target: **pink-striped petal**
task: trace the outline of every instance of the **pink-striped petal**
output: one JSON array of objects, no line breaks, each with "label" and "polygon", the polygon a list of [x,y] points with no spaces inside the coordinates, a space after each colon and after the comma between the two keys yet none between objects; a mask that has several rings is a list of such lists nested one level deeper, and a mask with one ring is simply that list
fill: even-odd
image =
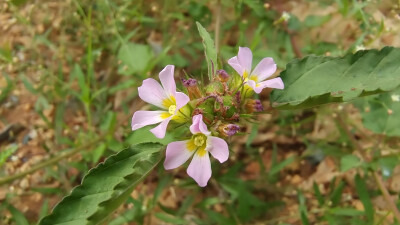
[{"label": "pink-striped petal", "polygon": [[196,153],[193,158],[187,170],[188,175],[194,179],[200,187],[203,187],[207,185],[208,181],[211,177],[212,172],[211,169],[211,165],[208,152],[207,151],[204,155],[200,156],[200,155]]},{"label": "pink-striped petal", "polygon": [[168,123],[169,123],[172,118],[172,116],[171,116],[167,118],[162,121],[159,125],[154,128],[150,130],[156,137],[161,139],[165,137],[165,135]]},{"label": "pink-striped petal", "polygon": [[165,109],[165,106],[162,105],[163,100],[167,98],[167,96],[164,90],[159,83],[155,80],[151,78],[147,78],[149,79],[144,80],[142,86],[139,87],[138,90],[139,97],[144,101],[159,107]]},{"label": "pink-striped petal", "polygon": [[229,155],[229,149],[227,144],[226,141],[220,138],[211,136],[208,136],[207,139],[207,146],[206,150],[208,150],[214,158],[215,158],[221,163],[225,162],[228,159]]},{"label": "pink-striped petal", "polygon": [[240,65],[238,61],[237,56],[235,56],[228,60],[228,64],[235,69],[236,72],[241,76],[243,76],[245,69]]},{"label": "pink-striped petal", "polygon": [[159,122],[163,121],[162,117],[160,116],[164,113],[167,113],[164,111],[136,111],[133,116],[131,124],[132,130],[136,130],[145,126],[159,123]]},{"label": "pink-striped petal", "polygon": [[176,141],[178,142],[173,142],[168,144],[166,151],[166,158],[164,162],[164,167],[167,171],[168,170],[176,168],[180,166],[184,163],[192,156],[195,151],[189,151],[187,148],[187,142],[189,141]]},{"label": "pink-striped petal", "polygon": [[252,53],[250,49],[246,47],[239,47],[238,57],[238,61],[242,68],[244,68],[248,74],[249,75],[250,75],[252,66],[252,57],[253,57]]},{"label": "pink-striped petal", "polygon": [[187,104],[190,100],[190,98],[185,94],[181,92],[176,92],[175,96],[176,102],[176,110],[178,110]]},{"label": "pink-striped petal", "polygon": [[204,122],[203,120],[203,116],[202,114],[198,114],[198,115],[193,116],[192,121],[192,125],[190,126],[190,130],[192,134],[202,133],[206,135],[210,135],[211,133],[212,132],[208,131],[207,126]]},{"label": "pink-striped petal", "polygon": [[175,96],[176,90],[176,86],[174,78],[174,66],[172,65],[167,65],[159,74],[159,78],[167,96],[169,97],[171,96]]},{"label": "pink-striped petal", "polygon": [[273,59],[269,57],[265,58],[263,58],[258,64],[252,72],[251,75],[256,76],[258,77],[258,81],[260,82],[266,79],[275,73],[277,67]]}]

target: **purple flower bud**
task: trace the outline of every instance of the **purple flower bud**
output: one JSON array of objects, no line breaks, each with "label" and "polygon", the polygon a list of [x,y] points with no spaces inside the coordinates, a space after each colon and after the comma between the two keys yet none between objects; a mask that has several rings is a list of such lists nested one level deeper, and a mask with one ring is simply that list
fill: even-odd
[{"label": "purple flower bud", "polygon": [[239,126],[235,124],[223,124],[218,127],[219,132],[224,136],[232,136],[236,134],[240,129],[240,126]]},{"label": "purple flower bud", "polygon": [[229,76],[227,72],[224,70],[218,70],[217,73],[219,80],[223,82],[227,82],[229,80]]},{"label": "purple flower bud", "polygon": [[264,110],[264,108],[260,100],[256,99],[258,100],[255,100],[255,103],[254,108],[256,112],[260,112]]},{"label": "purple flower bud", "polygon": [[188,91],[189,97],[191,100],[202,97],[201,96],[201,93],[197,85],[197,80],[192,78],[187,79],[189,80],[181,79],[181,80],[183,84],[187,89]]},{"label": "purple flower bud", "polygon": [[181,79],[184,86],[187,87],[192,87],[197,85],[197,80],[196,80],[192,78],[187,79],[189,80]]},{"label": "purple flower bud", "polygon": [[256,99],[257,100],[251,99],[249,100],[248,100],[245,106],[245,107],[248,112],[248,113],[259,112],[264,111],[264,108],[260,100]]}]

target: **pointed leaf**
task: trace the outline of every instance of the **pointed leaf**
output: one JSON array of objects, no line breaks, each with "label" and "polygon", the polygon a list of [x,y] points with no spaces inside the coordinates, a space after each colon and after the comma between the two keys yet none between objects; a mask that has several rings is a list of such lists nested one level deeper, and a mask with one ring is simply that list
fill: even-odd
[{"label": "pointed leaf", "polygon": [[349,54],[343,57],[332,57],[308,56],[302,59],[297,59],[289,63],[286,69],[280,75],[285,85],[285,90],[274,90],[271,95],[271,100],[272,106],[281,109],[296,109],[312,107],[323,104],[334,102],[342,102],[351,100],[357,97],[383,92],[390,91],[400,86],[400,66],[399,62],[400,54],[400,49],[391,47],[386,47],[381,50],[373,50],[359,51],[354,54]]},{"label": "pointed leaf", "polygon": [[199,33],[202,38],[205,52],[205,55],[208,67],[208,76],[210,81],[212,80],[212,76],[215,74],[217,67],[217,53],[216,49],[214,45],[214,41],[212,39],[210,35],[204,27],[198,22],[196,22]]},{"label": "pointed leaf", "polygon": [[82,184],[73,189],[70,195],[66,197],[53,209],[52,213],[41,220],[38,225],[56,225],[61,224],[65,225],[82,224],[99,224],[128,198],[133,190],[159,162],[161,158],[161,151],[162,145],[154,143],[146,143],[130,147],[108,158],[105,162],[100,164],[95,168],[89,171],[87,175],[83,178]]}]

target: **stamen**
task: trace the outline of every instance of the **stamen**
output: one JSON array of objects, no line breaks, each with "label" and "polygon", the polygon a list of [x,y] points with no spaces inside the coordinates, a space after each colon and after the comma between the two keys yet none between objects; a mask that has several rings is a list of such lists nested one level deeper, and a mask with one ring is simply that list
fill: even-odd
[{"label": "stamen", "polygon": [[200,136],[196,136],[194,140],[194,144],[199,147],[203,146],[205,141],[205,139],[201,134]]},{"label": "stamen", "polygon": [[175,113],[176,109],[176,105],[172,105],[170,106],[169,107],[168,112],[172,115]]}]

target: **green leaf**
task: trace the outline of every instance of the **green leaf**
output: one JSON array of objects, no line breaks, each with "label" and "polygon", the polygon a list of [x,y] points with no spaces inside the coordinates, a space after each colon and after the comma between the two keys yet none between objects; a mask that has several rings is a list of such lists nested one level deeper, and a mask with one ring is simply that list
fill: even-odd
[{"label": "green leaf", "polygon": [[196,22],[199,33],[202,38],[205,52],[205,55],[208,67],[208,76],[210,81],[211,81],[213,77],[212,76],[216,73],[217,65],[217,53],[216,49],[214,45],[214,41],[212,39],[210,35],[202,25],[198,22]]},{"label": "green leaf", "polygon": [[42,219],[38,225],[55,225],[60,224],[67,225],[96,224],[100,223],[125,201],[129,196],[133,190],[152,170],[159,162],[161,158],[161,151],[162,145],[154,143],[146,143],[130,147],[108,158],[105,162],[100,164],[95,168],[89,171],[87,175],[83,178],[82,184],[72,190],[71,194],[63,199],[53,210],[51,214]]},{"label": "green leaf", "polygon": [[353,168],[355,168],[361,165],[362,161],[357,156],[353,155],[345,155],[345,156],[341,158],[340,162],[340,166],[341,172],[344,172],[349,170]]},{"label": "green leaf", "polygon": [[27,219],[25,217],[23,213],[11,205],[8,205],[7,207],[10,212],[12,216],[12,219],[17,223],[15,224],[22,225],[29,225],[29,223]]},{"label": "green leaf", "polygon": [[8,158],[9,157],[18,149],[18,145],[14,144],[12,144],[8,146],[0,152],[0,168],[3,165]]},{"label": "green leaf", "polygon": [[370,224],[373,224],[374,220],[374,209],[369,195],[367,189],[365,181],[362,179],[358,173],[355,177],[355,185],[357,193],[358,194],[360,199],[364,206],[365,212],[366,217],[367,217]]},{"label": "green leaf", "polygon": [[125,75],[140,74],[145,73],[149,64],[153,58],[153,53],[148,45],[139,44],[133,43],[128,43],[121,46],[118,53],[118,59],[122,62],[118,70],[119,73]]},{"label": "green leaf", "polygon": [[351,208],[331,208],[333,209],[329,209],[328,211],[330,214],[344,216],[359,216],[364,214],[364,212]]},{"label": "green leaf", "polygon": [[400,136],[400,90],[396,90],[396,91],[388,93],[381,94],[376,96],[372,96],[366,99],[365,103],[363,107],[359,107],[362,115],[363,121],[364,126],[375,133],[384,134],[388,136]]},{"label": "green leaf", "polygon": [[156,217],[162,221],[166,222],[170,224],[187,224],[188,222],[186,220],[176,217],[163,213],[156,213],[155,216]]},{"label": "green leaf", "polygon": [[272,106],[281,109],[296,109],[313,107],[319,105],[334,102],[340,102],[349,101],[357,97],[384,92],[391,91],[400,85],[400,64],[397,62],[400,57],[400,49],[391,47],[386,47],[381,50],[373,50],[359,51],[354,54],[349,54],[343,57],[334,57],[308,56],[302,59],[296,59],[288,64],[286,68],[280,75],[285,85],[283,90],[274,90],[271,94],[271,100]]}]

